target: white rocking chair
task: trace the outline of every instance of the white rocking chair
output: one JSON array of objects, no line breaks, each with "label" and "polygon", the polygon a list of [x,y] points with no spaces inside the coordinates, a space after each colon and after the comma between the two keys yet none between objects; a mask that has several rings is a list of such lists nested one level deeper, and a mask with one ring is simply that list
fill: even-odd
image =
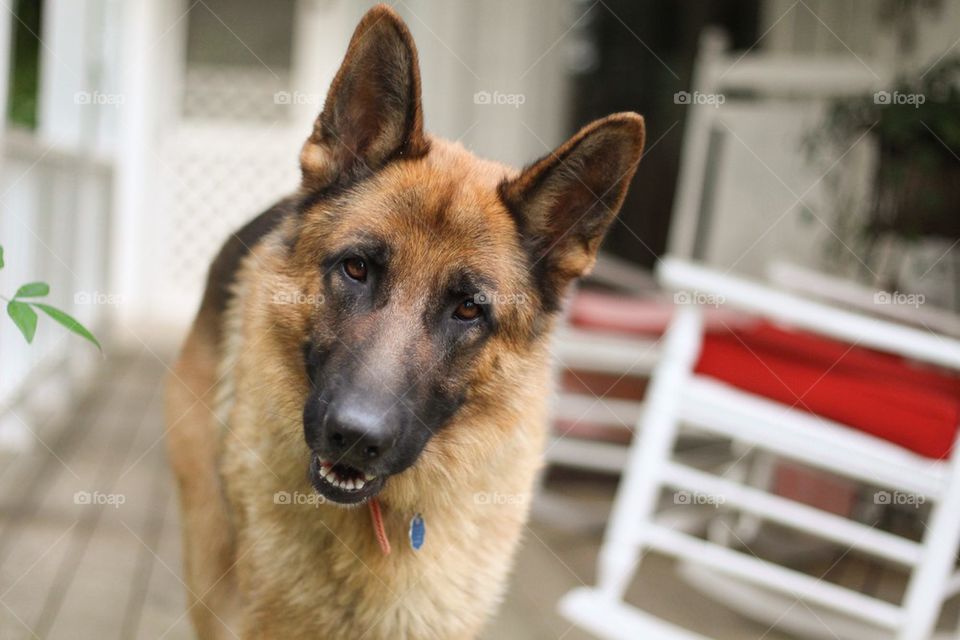
[{"label": "white rocking chair", "polygon": [[[745,583],[764,593],[777,593],[836,614],[846,621],[841,637],[923,640],[932,636],[943,601],[960,589],[960,577],[954,571],[960,533],[960,446],[944,459],[930,458],[865,432],[740,389],[695,372],[703,341],[703,308],[695,302],[708,296],[730,307],[807,332],[960,372],[960,341],[812,301],[685,262],[667,258],[658,273],[665,287],[689,293],[694,304],[680,305],[666,337],[661,360],[655,370],[599,558],[597,587],[576,589],[565,596],[558,607],[569,620],[602,638],[691,640],[704,638],[625,603],[623,597],[645,551],[654,550],[703,567],[723,584]],[[681,423],[784,458],[890,491],[921,497],[932,505],[922,539],[916,541],[767,492],[764,488],[693,468],[675,461],[673,450]],[[678,530],[657,519],[658,495],[664,486],[721,500],[726,507],[860,552],[905,569],[909,577],[902,603],[895,604]]]}]

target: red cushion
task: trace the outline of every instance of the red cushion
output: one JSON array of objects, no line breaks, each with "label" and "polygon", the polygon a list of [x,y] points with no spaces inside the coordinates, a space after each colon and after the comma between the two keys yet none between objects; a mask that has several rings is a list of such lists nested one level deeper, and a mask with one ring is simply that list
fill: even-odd
[{"label": "red cushion", "polygon": [[570,301],[568,308],[568,322],[579,328],[630,334],[658,335],[664,332],[674,313],[673,305],[663,300],[649,299],[585,290],[580,290]]},{"label": "red cushion", "polygon": [[802,332],[784,329],[762,321],[748,328],[708,333],[696,369],[697,373],[716,378],[733,386],[852,427],[932,458],[944,458],[949,455],[960,423],[960,377],[929,367],[922,368],[901,358]]},{"label": "red cushion", "polygon": [[[713,309],[707,309],[707,334],[696,372],[719,379],[731,385],[855,428],[932,458],[948,457],[960,424],[960,377],[929,367],[921,367],[898,357],[850,345],[804,332],[788,330],[770,324],[745,321],[744,315]],[[661,333],[674,311],[672,304],[600,292],[580,291],[570,303],[569,322],[581,329],[649,336]]]},{"label": "red cushion", "polygon": [[[668,299],[658,298],[644,298],[598,291],[580,290],[570,301],[568,308],[568,321],[577,328],[602,332],[657,337],[664,332],[672,319],[676,309],[675,305]],[[745,323],[743,314],[718,308],[710,307],[705,311],[705,323],[708,328],[722,328],[739,326]]]}]

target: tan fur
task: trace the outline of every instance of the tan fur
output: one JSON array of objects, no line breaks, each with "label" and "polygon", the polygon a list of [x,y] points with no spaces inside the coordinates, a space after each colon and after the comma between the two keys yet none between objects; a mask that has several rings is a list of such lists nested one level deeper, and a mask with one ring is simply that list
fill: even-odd
[{"label": "tan fur", "polygon": [[183,355],[167,382],[167,445],[179,490],[183,535],[183,560],[188,592],[188,607],[198,634],[203,638],[225,638],[234,636],[225,625],[224,620],[235,621],[240,613],[233,566],[236,557],[231,523],[223,497],[221,479],[217,467],[221,446],[220,429],[213,408],[218,387],[216,375],[218,364],[217,346],[203,330],[203,322],[199,319],[184,346]]},{"label": "tan fur", "polygon": [[[600,178],[591,188],[615,192],[593,228],[571,218],[544,249],[560,288],[589,268],[600,237],[623,196],[642,147],[642,119],[629,113],[598,122],[559,150],[562,158],[585,149],[585,158],[571,158],[570,172],[545,159],[522,173],[473,156],[459,145],[420,135],[419,115],[412,119],[418,152],[385,164],[332,198],[321,198],[299,219],[290,216],[255,244],[240,263],[228,305],[218,313],[206,299],[171,379],[168,392],[169,450],[180,488],[190,613],[201,638],[407,638],[420,640],[476,637],[502,597],[512,558],[523,530],[546,433],[550,372],[548,344],[555,313],[542,308],[516,215],[586,216],[581,210],[546,212],[591,174],[585,167],[613,153],[625,175]],[[390,239],[397,287],[382,315],[397,319],[420,317],[440,276],[452,267],[474,267],[488,273],[499,291],[529,297],[530,304],[503,305],[500,330],[492,336],[469,366],[450,375],[449,384],[467,388],[468,398],[449,423],[432,437],[413,466],[389,479],[379,496],[393,553],[385,558],[376,541],[367,507],[349,508],[326,504],[277,504],[277,494],[317,497],[305,471],[311,454],[303,438],[303,408],[308,389],[301,350],[305,334],[329,332],[318,260],[352,235],[370,233]],[[437,358],[404,322],[397,322],[375,349],[376,361],[356,363],[375,372],[402,358],[413,359],[419,372],[429,373]],[[320,124],[304,149],[304,190],[335,179],[317,139]],[[427,524],[426,544],[415,552],[406,540],[410,518],[419,511]],[[387,8],[374,9],[357,32],[372,31],[378,17],[403,26]],[[361,323],[330,340],[345,340],[371,329]],[[384,150],[378,145],[374,154],[383,162]],[[548,199],[536,189],[547,183]],[[577,242],[563,240],[569,230]]]}]

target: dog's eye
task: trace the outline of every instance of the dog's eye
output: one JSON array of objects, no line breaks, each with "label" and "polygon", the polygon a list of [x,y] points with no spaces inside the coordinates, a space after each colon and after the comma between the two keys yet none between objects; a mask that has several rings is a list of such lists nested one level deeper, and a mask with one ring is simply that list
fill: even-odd
[{"label": "dog's eye", "polygon": [[472,299],[467,299],[460,303],[456,309],[454,310],[453,317],[459,320],[466,321],[470,321],[479,317],[482,312],[482,307]]},{"label": "dog's eye", "polygon": [[359,282],[363,282],[366,280],[368,269],[367,265],[364,259],[355,257],[344,260],[343,265],[343,271],[350,278]]}]

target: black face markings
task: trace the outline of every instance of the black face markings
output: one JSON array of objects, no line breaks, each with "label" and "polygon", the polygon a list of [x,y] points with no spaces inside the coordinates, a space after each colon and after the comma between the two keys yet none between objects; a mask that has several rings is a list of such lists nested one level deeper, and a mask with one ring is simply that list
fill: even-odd
[{"label": "black face markings", "polygon": [[315,385],[317,381],[317,377],[324,362],[325,352],[319,348],[316,342],[313,339],[309,338],[303,341],[301,348],[304,362],[304,368],[306,376],[311,385]]},{"label": "black face markings", "polygon": [[[445,427],[467,399],[475,358],[493,334],[499,320],[495,302],[498,285],[489,268],[428,264],[398,264],[402,249],[375,235],[359,234],[342,242],[319,261],[327,301],[316,320],[324,329],[303,347],[305,368],[314,385],[304,407],[304,433],[311,450],[326,460],[340,450],[330,438],[330,415],[371,415],[370,407],[377,407],[375,419],[380,428],[392,430],[389,452],[369,463],[353,458],[353,465],[373,474],[394,474],[414,463],[433,434]],[[466,302],[477,312],[474,317],[458,318],[455,311]],[[396,298],[399,294],[420,296],[416,301]]]},{"label": "black face markings", "polygon": [[494,279],[487,275],[465,268],[457,268],[448,275],[430,295],[429,302],[425,306],[421,321],[442,347],[445,353],[459,349],[464,349],[476,342],[482,342],[495,332],[497,316],[491,300],[495,297],[490,293],[497,290]]},{"label": "black face markings", "polygon": [[344,242],[341,246],[328,254],[320,261],[319,266],[326,290],[330,297],[339,303],[333,306],[341,316],[347,313],[366,313],[384,305],[388,291],[388,265],[390,261],[391,251],[389,245],[381,239],[368,235],[359,235],[351,241]]},{"label": "black face markings", "polygon": [[313,381],[317,371],[317,363],[314,357],[314,346],[312,340],[306,339],[301,346],[301,351],[304,362],[304,369],[308,380]]},{"label": "black face markings", "polygon": [[328,254],[321,262],[321,267],[325,273],[333,270],[335,266],[351,258],[361,258],[371,266],[382,269],[387,263],[390,257],[390,249],[385,240],[369,235],[361,235],[351,241],[345,242],[342,246]]},{"label": "black face markings", "polygon": [[453,295],[462,294],[477,296],[481,296],[496,289],[496,285],[493,278],[467,269],[459,269],[452,274],[446,286],[447,291]]}]

